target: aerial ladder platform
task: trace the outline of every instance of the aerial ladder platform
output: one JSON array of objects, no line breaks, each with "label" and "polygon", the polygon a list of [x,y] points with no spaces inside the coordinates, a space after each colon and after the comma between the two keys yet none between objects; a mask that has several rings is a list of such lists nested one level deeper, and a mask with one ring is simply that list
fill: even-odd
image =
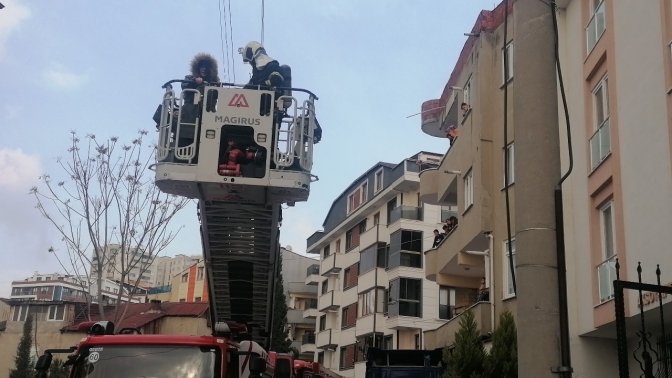
[{"label": "aerial ladder platform", "polygon": [[197,89],[184,89],[177,96],[172,84],[187,81],[174,79],[165,84],[158,125],[159,137],[156,151],[155,182],[162,192],[197,200],[212,324],[229,321],[246,324],[254,341],[269,348],[275,281],[278,274],[279,237],[283,203],[289,206],[308,200],[311,183],[318,179],[311,172],[313,165],[313,146],[321,140],[321,129],[315,117],[315,103],[317,96],[305,89],[291,88],[291,78],[287,88],[253,88],[231,83],[205,83]]}]

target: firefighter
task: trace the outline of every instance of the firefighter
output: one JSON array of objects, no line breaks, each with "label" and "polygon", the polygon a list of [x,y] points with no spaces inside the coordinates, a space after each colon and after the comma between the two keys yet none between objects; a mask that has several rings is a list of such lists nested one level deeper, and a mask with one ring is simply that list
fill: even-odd
[{"label": "firefighter", "polygon": [[280,63],[267,55],[264,47],[256,41],[251,41],[244,48],[238,49],[242,55],[244,64],[252,64],[253,72],[251,79],[245,87],[247,89],[253,89],[258,86],[275,87],[282,87],[285,80],[280,71]]}]

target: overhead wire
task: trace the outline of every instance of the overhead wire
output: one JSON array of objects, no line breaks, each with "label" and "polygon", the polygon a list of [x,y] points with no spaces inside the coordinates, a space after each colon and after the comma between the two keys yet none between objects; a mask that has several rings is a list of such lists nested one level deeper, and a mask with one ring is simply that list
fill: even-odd
[{"label": "overhead wire", "polygon": [[231,2],[232,1],[228,0],[228,9],[229,23],[228,21],[229,29],[229,37],[231,45],[231,56],[233,71],[231,71],[233,74],[233,80],[234,84],[236,82],[235,63],[235,57],[233,40],[232,21]]},{"label": "overhead wire", "polygon": [[261,9],[261,43],[263,46],[264,42],[265,24],[265,0],[262,0],[261,3],[262,4]]},{"label": "overhead wire", "polygon": [[[224,36],[227,32],[226,27],[222,25],[222,2],[226,0],[218,1],[219,14],[220,36],[223,64],[225,63],[227,68],[225,76],[226,75],[230,74],[229,55],[228,36],[226,39]],[[224,16],[224,21],[226,24],[226,16]],[[226,50],[224,47],[226,40]],[[223,11],[226,13],[226,10]]]}]

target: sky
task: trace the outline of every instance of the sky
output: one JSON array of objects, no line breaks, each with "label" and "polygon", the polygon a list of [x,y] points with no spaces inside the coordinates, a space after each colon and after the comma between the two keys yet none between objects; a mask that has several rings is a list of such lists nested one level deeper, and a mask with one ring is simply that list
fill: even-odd
[{"label": "sky", "polygon": [[[182,79],[188,72],[190,59],[199,52],[208,52],[218,59],[221,77],[247,83],[252,67],[243,64],[237,49],[252,40],[261,41],[262,0],[224,0],[225,22],[220,29],[220,1],[130,0],[104,1],[64,0],[0,0],[6,7],[0,10],[0,227],[0,297],[9,295],[12,281],[25,279],[36,271],[50,273],[63,271],[48,247],[59,248],[60,238],[35,207],[35,199],[29,195],[29,188],[39,184],[39,175],[48,173],[55,179],[63,175],[55,159],[66,154],[71,131],[131,141],[139,130],[148,130],[150,139],[157,137],[152,117],[163,95],[162,84],[171,79]],[[307,236],[320,229],[331,203],[353,180],[379,161],[397,163],[420,151],[446,153],[448,141],[427,136],[420,130],[420,117],[406,117],[419,112],[423,102],[440,96],[469,32],[482,9],[493,10],[494,1],[466,0],[306,0],[268,1],[263,12],[264,44],[269,56],[292,67],[293,86],[310,89],[319,96],[315,109],[323,131],[322,141],[315,146],[313,173],[320,179],[311,185],[310,199],[284,211],[281,244],[305,255]],[[171,227],[183,229],[163,255],[202,253],[194,204],[174,218]]]}]

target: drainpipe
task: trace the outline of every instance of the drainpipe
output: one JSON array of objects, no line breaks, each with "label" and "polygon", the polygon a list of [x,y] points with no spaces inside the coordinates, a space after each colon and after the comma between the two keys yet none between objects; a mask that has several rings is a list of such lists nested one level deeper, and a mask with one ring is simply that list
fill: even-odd
[{"label": "drainpipe", "polygon": [[488,262],[489,260],[489,276],[487,282],[489,289],[489,300],[491,304],[491,332],[494,332],[495,326],[495,314],[494,287],[494,251],[494,238],[491,231],[485,234],[489,239]]}]

